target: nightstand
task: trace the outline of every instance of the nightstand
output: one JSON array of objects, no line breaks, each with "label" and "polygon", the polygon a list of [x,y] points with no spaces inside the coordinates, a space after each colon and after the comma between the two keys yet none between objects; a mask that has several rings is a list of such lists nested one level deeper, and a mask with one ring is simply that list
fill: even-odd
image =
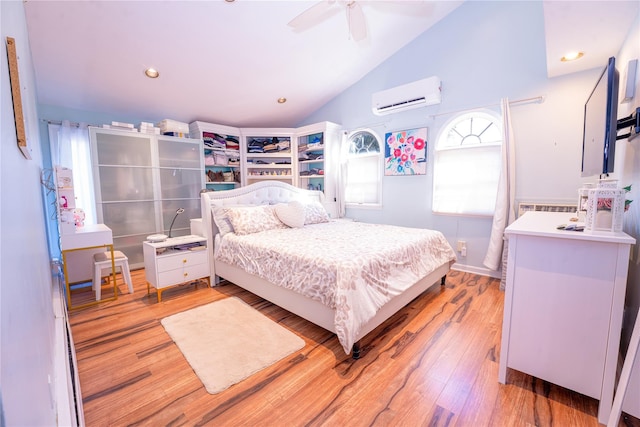
[{"label": "nightstand", "polygon": [[145,276],[149,295],[151,286],[156,289],[158,302],[161,302],[162,291],[170,287],[203,278],[209,281],[210,274],[206,241],[206,237],[190,235],[171,238],[161,242],[143,242],[143,248],[145,271]]}]

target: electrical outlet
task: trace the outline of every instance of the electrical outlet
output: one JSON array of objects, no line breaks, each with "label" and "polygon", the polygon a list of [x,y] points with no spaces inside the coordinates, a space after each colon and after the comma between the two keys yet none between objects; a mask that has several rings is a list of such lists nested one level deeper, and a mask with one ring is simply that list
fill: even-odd
[{"label": "electrical outlet", "polygon": [[462,240],[458,240],[456,244],[456,249],[458,253],[459,253],[461,257],[466,257],[467,255],[467,245],[466,241]]}]

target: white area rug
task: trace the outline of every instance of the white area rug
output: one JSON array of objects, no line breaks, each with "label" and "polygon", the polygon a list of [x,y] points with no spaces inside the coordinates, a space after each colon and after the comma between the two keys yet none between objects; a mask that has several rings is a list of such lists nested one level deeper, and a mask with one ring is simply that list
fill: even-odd
[{"label": "white area rug", "polygon": [[161,320],[162,325],[181,351],[209,393],[214,394],[220,392],[280,360],[286,356],[304,347],[304,340],[255,310],[238,298],[231,297],[167,317]]}]

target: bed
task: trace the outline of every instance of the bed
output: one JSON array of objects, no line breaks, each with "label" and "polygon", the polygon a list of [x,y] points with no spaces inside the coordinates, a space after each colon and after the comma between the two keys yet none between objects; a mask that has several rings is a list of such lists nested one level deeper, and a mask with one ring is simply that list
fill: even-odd
[{"label": "bed", "polygon": [[203,233],[207,239],[212,287],[225,279],[319,326],[336,334],[346,354],[352,353],[353,358],[360,357],[360,339],[377,327],[427,289],[438,283],[444,285],[446,275],[456,258],[455,253],[442,234],[438,231],[357,222],[341,219],[330,219],[322,204],[324,197],[322,192],[298,188],[279,181],[262,181],[244,187],[222,191],[206,191],[201,193]]}]

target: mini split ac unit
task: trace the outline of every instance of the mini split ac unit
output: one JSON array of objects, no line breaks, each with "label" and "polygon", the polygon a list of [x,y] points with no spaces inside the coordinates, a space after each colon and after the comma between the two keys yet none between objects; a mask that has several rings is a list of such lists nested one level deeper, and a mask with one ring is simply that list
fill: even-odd
[{"label": "mini split ac unit", "polygon": [[379,115],[384,115],[437,104],[441,103],[441,82],[439,78],[434,76],[389,89],[374,93],[372,96],[372,109],[374,114]]}]

